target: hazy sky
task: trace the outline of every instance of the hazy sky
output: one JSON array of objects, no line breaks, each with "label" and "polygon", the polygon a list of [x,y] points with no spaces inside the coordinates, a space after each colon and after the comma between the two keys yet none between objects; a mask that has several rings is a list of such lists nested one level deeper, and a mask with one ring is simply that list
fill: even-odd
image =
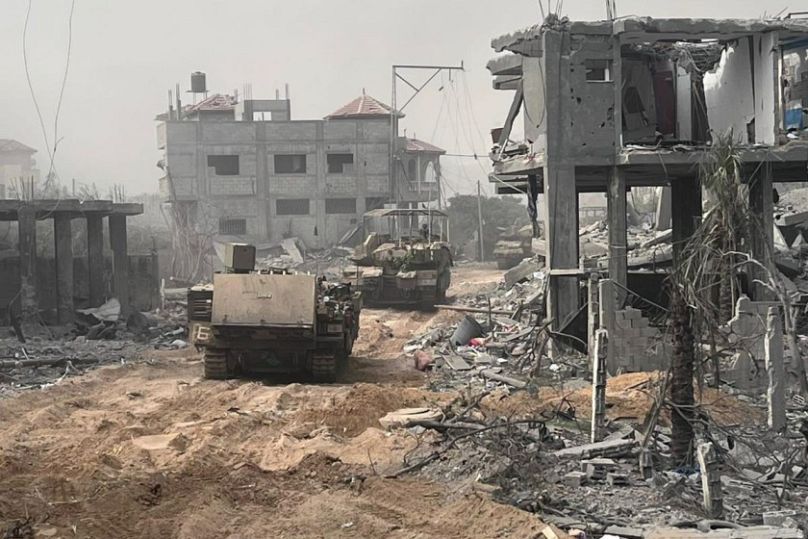
[{"label": "hazy sky", "polygon": [[[206,71],[209,91],[227,92],[251,82],[254,98],[273,97],[275,89],[290,84],[293,119],[321,118],[361,94],[362,90],[388,104],[391,96],[391,65],[397,63],[454,64],[465,61],[466,74],[436,81],[407,108],[403,128],[454,153],[483,153],[480,165],[469,159],[446,157],[444,169],[449,186],[468,192],[489,166],[484,155],[489,145],[488,130],[503,123],[512,94],[493,90],[485,64],[494,54],[490,47],[491,38],[539,22],[538,0],[299,0],[283,2],[275,0],[76,0],[70,68],[59,124],[60,145],[56,157],[56,169],[63,181],[95,182],[103,192],[113,183],[125,184],[130,194],[156,191],[158,176],[154,116],[166,109],[167,91],[177,82],[187,91],[192,70]],[[28,0],[0,0],[0,138],[14,138],[39,150],[37,158],[40,169],[46,170],[49,161],[25,76],[21,41]],[[69,0],[33,0],[27,40],[30,73],[51,139],[55,107],[65,64]],[[719,17],[758,18],[765,12],[775,14],[790,4],[747,0],[687,0],[665,1],[617,0],[619,15],[637,14],[664,17]],[[599,19],[605,16],[604,0],[565,0],[562,14],[578,19]],[[406,96],[406,86],[399,84],[399,96]]]}]

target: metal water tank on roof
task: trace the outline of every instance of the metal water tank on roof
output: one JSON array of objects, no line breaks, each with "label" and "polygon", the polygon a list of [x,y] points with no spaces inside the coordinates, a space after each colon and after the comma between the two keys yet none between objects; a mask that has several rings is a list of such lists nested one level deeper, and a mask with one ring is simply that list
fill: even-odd
[{"label": "metal water tank on roof", "polygon": [[191,74],[191,93],[206,93],[206,73],[197,71]]}]

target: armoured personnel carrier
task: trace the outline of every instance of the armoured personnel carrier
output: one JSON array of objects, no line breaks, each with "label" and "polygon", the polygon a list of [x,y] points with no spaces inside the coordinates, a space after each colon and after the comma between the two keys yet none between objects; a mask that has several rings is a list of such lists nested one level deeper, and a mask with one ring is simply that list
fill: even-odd
[{"label": "armoured personnel carrier", "polygon": [[334,283],[308,274],[296,274],[283,270],[255,271],[255,247],[244,244],[228,244],[225,250],[225,272],[215,274],[212,285],[192,287],[188,293],[189,334],[193,343],[204,352],[204,374],[207,379],[228,379],[239,375],[308,374],[317,381],[333,382],[339,370],[347,361],[359,332],[359,317],[362,305],[361,294],[353,289],[351,283]]}]

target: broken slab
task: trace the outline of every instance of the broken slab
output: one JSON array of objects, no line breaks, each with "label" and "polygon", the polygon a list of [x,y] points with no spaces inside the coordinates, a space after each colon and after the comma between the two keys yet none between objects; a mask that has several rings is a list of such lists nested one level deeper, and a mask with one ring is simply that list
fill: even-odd
[{"label": "broken slab", "polygon": [[532,258],[527,258],[514,267],[504,273],[503,277],[506,287],[510,288],[520,282],[527,280],[534,272],[538,271],[539,267],[536,261]]}]

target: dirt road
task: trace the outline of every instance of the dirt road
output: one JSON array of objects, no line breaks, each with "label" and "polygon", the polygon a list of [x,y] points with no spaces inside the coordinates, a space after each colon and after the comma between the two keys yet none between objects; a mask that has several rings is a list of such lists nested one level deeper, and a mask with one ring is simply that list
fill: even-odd
[{"label": "dirt road", "polygon": [[[451,319],[456,313],[412,313],[371,309],[363,313],[363,329],[351,367],[342,383],[331,385],[269,385],[248,381],[215,382],[201,379],[202,368],[198,356],[189,352],[153,353],[146,362],[102,369],[64,381],[51,388],[0,401],[0,530],[8,537],[183,538],[346,537],[533,537],[540,524],[534,517],[510,507],[495,504],[467,484],[434,484],[417,478],[383,479],[383,472],[398,468],[417,442],[411,434],[382,432],[377,418],[396,408],[448,401],[453,395],[422,390],[424,378],[401,355],[401,347],[414,333]],[[451,294],[472,294],[494,284],[500,274],[493,269],[470,267],[457,272]]]}]

